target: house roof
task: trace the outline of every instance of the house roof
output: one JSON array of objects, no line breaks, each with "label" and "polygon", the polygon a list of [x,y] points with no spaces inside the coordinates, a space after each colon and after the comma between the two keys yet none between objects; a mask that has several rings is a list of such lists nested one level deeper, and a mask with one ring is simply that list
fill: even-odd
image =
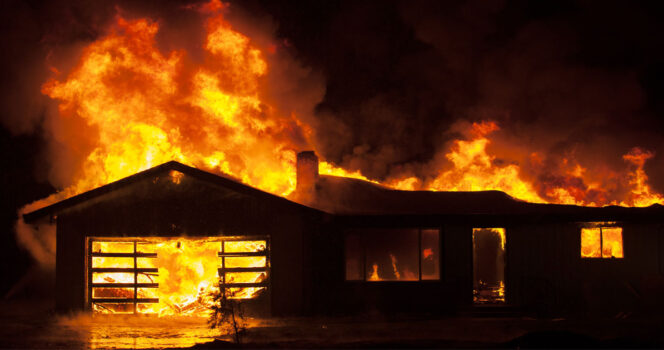
[{"label": "house roof", "polygon": [[644,208],[612,206],[602,207],[589,207],[570,205],[532,203],[516,199],[501,191],[447,192],[419,191],[404,191],[391,189],[364,181],[333,176],[320,176],[316,186],[316,200],[309,205],[321,210],[339,215],[549,215],[573,217],[623,217],[664,215],[664,206],[657,204]]},{"label": "house roof", "polygon": [[229,178],[197,169],[175,161],[171,161],[100,187],[77,195],[24,215],[25,222],[31,222],[43,217],[55,215],[64,210],[147,178],[173,170],[178,171],[201,181],[278,204],[294,206],[304,209],[321,211],[342,216],[383,215],[542,215],[573,217],[602,217],[618,219],[637,216],[664,217],[664,206],[657,204],[644,208],[621,207],[617,206],[599,207],[587,207],[567,205],[530,203],[516,199],[501,191],[451,192],[411,191],[394,190],[368,182],[354,179],[332,176],[320,176],[317,183],[315,200],[306,202],[306,206],[284,198],[251,187]]},{"label": "house roof", "polygon": [[29,223],[39,219],[43,217],[56,215],[60,212],[69,208],[135,183],[174,170],[210,184],[223,187],[239,193],[255,197],[264,200],[272,201],[279,204],[293,206],[309,210],[315,210],[284,198],[257,189],[241,183],[236,180],[194,168],[175,161],[170,161],[108,184],[71,197],[53,204],[23,215],[24,220]]}]

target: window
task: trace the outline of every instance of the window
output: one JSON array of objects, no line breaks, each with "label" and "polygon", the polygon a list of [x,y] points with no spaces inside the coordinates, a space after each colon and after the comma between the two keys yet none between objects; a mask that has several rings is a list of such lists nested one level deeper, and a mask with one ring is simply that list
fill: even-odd
[{"label": "window", "polygon": [[230,299],[251,299],[255,298],[265,291],[267,287],[269,271],[268,243],[267,238],[263,239],[256,239],[256,237],[238,237],[234,238],[223,238],[221,242],[221,252],[217,253],[221,260],[221,268],[219,268],[220,286]]},{"label": "window", "polygon": [[609,226],[610,223],[591,223],[581,229],[581,258],[623,258],[623,250],[622,227],[614,226]]},{"label": "window", "polygon": [[356,231],[346,235],[345,243],[346,267],[346,280],[385,281],[405,281],[440,280],[440,244],[439,231],[434,229],[426,229],[422,230],[414,229],[372,229],[370,230]]}]

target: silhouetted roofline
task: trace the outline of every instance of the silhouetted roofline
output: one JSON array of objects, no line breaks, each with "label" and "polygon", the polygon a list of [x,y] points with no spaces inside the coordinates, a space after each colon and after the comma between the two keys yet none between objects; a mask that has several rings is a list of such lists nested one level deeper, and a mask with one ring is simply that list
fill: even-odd
[{"label": "silhouetted roofline", "polygon": [[[175,161],[170,161],[116,181],[58,202],[23,215],[25,222],[30,223],[44,217],[56,215],[62,211],[123,187],[161,173],[174,170],[208,183],[261,199],[271,201],[277,204],[293,206],[315,212],[338,216],[342,218],[354,217],[417,216],[439,216],[460,215],[471,216],[484,215],[549,216],[568,217],[568,219],[580,219],[584,217],[607,217],[619,218],[644,216],[651,217],[664,215],[664,206],[657,204],[643,208],[613,206],[601,207],[591,207],[568,205],[531,203],[516,199],[501,191],[454,192],[404,191],[393,190],[364,181],[345,178],[341,180],[351,183],[355,183],[364,188],[372,188],[383,194],[388,194],[392,202],[411,202],[418,196],[429,196],[436,197],[436,201],[453,202],[460,198],[481,202],[494,198],[498,207],[507,206],[511,207],[505,212],[474,211],[462,208],[453,211],[439,207],[433,202],[433,210],[406,210],[382,208],[366,212],[362,210],[345,210],[337,211],[303,205],[285,198],[271,194],[241,183],[236,180],[191,167]],[[321,176],[321,179],[337,177]]]},{"label": "silhouetted roofline", "polygon": [[505,216],[516,217],[529,217],[533,220],[541,220],[545,217],[571,220],[602,219],[607,220],[648,218],[654,220],[664,215],[664,206],[657,204],[646,207],[632,207],[614,206],[594,207],[565,204],[533,203],[515,198],[504,192],[494,190],[482,191],[405,191],[392,189],[361,180],[325,175],[321,175],[317,185],[317,197],[322,201],[310,203],[312,207],[333,214],[338,217],[354,217],[363,218],[396,216],[405,217],[449,217],[454,216],[471,218],[480,216],[493,217]]},{"label": "silhouetted roofline", "polygon": [[308,207],[279,196],[274,195],[238,182],[238,181],[204,171],[196,168],[185,165],[176,161],[170,161],[154,167],[137,173],[116,181],[66,199],[23,215],[24,221],[28,223],[35,221],[43,217],[55,215],[60,212],[74,206],[147,178],[164,172],[174,170],[182,173],[202,181],[226,188],[240,193],[273,201],[286,205],[290,205],[305,209],[323,213],[320,210]]}]

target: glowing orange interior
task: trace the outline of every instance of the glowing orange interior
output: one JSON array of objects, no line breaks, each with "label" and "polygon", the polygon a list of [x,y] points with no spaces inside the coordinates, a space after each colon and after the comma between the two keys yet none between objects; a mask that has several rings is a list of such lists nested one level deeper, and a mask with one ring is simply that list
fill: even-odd
[{"label": "glowing orange interior", "polygon": [[[144,313],[162,316],[171,315],[208,316],[214,293],[218,293],[221,285],[231,298],[242,299],[256,298],[267,286],[242,287],[242,284],[250,283],[254,284],[265,282],[268,276],[267,244],[265,240],[244,240],[222,241],[218,238],[182,238],[148,239],[137,238],[131,241],[92,240],[91,245],[90,287],[92,308],[95,313]],[[225,268],[234,268],[233,272],[224,272],[224,278],[220,280],[219,271]],[[238,255],[236,256],[223,256],[224,252]],[[232,284],[233,288],[226,287],[226,284]],[[251,256],[242,256],[245,252]],[[252,270],[246,273],[243,269]]]},{"label": "glowing orange interior", "polygon": [[622,228],[613,226],[607,227],[597,226],[599,227],[582,228],[581,233],[581,256],[585,258],[623,258],[623,251]]}]

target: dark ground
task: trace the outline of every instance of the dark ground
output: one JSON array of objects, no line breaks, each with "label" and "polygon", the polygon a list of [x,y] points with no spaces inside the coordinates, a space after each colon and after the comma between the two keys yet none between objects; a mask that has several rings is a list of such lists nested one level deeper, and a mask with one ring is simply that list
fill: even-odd
[{"label": "dark ground", "polygon": [[[242,347],[249,348],[644,348],[664,348],[664,318],[647,319],[634,316],[590,319],[538,319],[526,317],[442,317],[386,316],[374,314],[348,318],[280,318],[263,320],[253,319],[249,320],[251,326]],[[237,347],[216,331],[208,329],[204,319],[171,319],[144,317],[91,317],[87,315],[56,316],[51,310],[53,306],[46,302],[22,301],[0,303],[0,348],[41,348],[58,349],[81,348],[184,348],[207,349]]]}]

